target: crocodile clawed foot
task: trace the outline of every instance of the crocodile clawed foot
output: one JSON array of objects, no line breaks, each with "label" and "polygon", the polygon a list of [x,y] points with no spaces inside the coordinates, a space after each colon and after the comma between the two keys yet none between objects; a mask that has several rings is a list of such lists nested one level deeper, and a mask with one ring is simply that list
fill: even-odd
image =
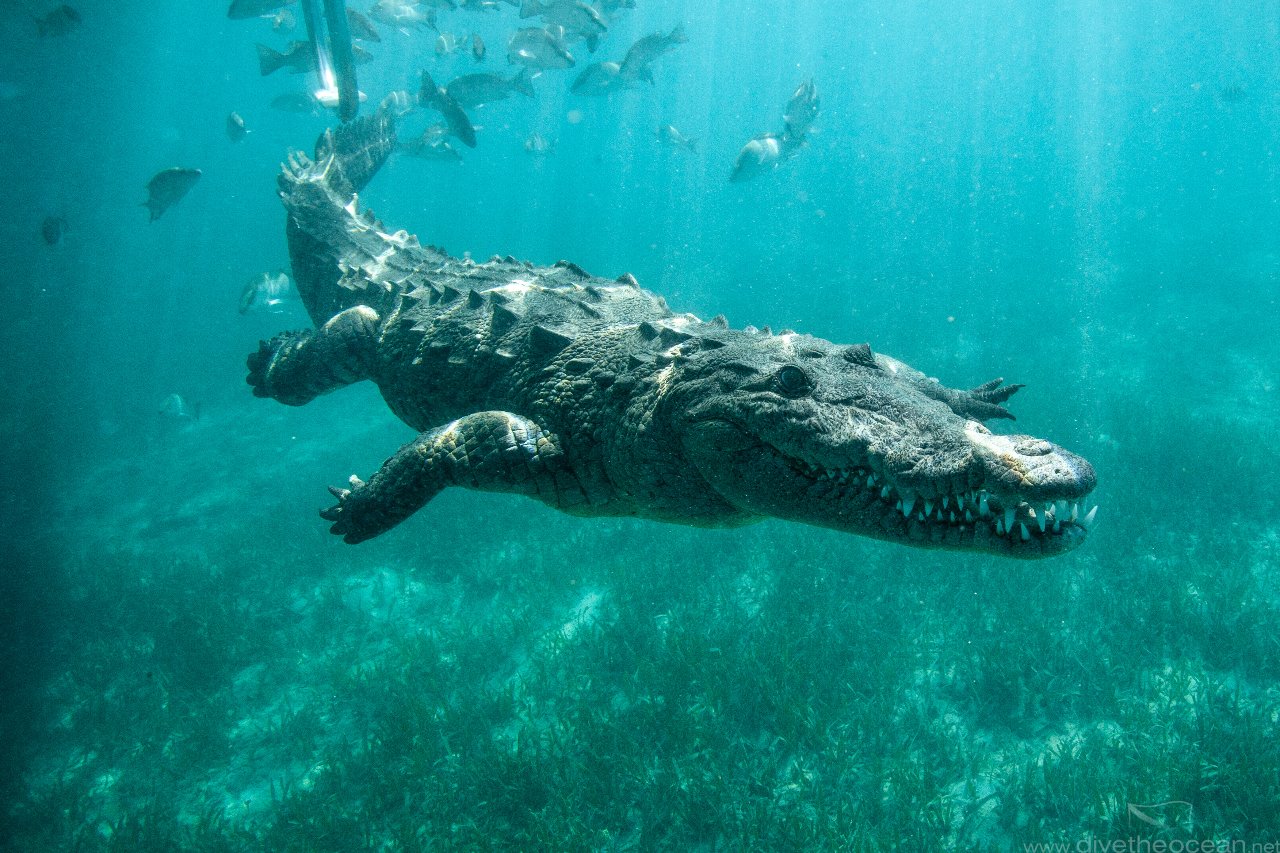
[{"label": "crocodile clawed foot", "polygon": [[324,519],[333,523],[330,528],[330,532],[343,537],[347,543],[356,543],[370,537],[357,531],[359,499],[351,497],[365,485],[361,479],[353,474],[349,479],[350,488],[328,486],[328,492],[339,501],[335,506],[320,510],[319,514]]},{"label": "crocodile clawed foot", "polygon": [[246,360],[246,366],[248,370],[246,381],[252,388],[252,393],[257,397],[271,397],[270,392],[266,388],[266,376],[275,352],[275,347],[273,343],[260,339],[258,351],[249,354]]}]

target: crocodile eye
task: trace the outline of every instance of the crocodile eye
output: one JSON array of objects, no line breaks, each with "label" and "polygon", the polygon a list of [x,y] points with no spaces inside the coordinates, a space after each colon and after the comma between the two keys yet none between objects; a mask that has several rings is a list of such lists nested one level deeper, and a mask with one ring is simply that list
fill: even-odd
[{"label": "crocodile eye", "polygon": [[791,365],[786,365],[779,370],[776,376],[779,390],[786,396],[795,398],[807,395],[811,390],[811,382],[807,374],[798,367]]}]

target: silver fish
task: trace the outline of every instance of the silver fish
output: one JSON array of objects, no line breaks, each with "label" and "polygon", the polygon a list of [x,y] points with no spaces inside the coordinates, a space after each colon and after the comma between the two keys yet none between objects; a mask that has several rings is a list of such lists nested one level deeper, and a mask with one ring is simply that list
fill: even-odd
[{"label": "silver fish", "polygon": [[434,28],[436,19],[434,10],[423,11],[416,4],[402,0],[380,0],[370,9],[369,16],[374,20],[392,27],[400,27],[413,26]]},{"label": "silver fish", "polygon": [[535,131],[530,134],[526,139],[524,143],[524,150],[533,156],[542,157],[548,156],[554,152],[554,143],[548,140]]},{"label": "silver fish", "polygon": [[522,28],[511,35],[508,44],[508,62],[515,64],[521,64],[531,68],[544,70],[570,68],[576,63],[568,49],[562,34],[552,32],[544,28]]},{"label": "silver fish", "polygon": [[436,40],[434,49],[435,53],[438,57],[444,57],[452,55],[460,50],[461,46],[460,40],[452,33],[444,32],[439,34]]},{"label": "silver fish", "polygon": [[295,0],[232,0],[227,16],[232,19],[247,19],[272,15],[282,8],[292,4]]},{"label": "silver fish", "polygon": [[346,8],[349,33],[352,38],[365,41],[381,42],[380,34],[369,19],[362,13],[352,8]]},{"label": "silver fish", "polygon": [[730,176],[730,182],[737,183],[752,179],[777,166],[784,157],[783,138],[777,134],[764,134],[749,141],[740,151]]},{"label": "silver fish", "polygon": [[794,140],[802,140],[820,111],[820,102],[816,88],[812,80],[800,84],[793,94],[786,108],[784,115],[785,133]]},{"label": "silver fish", "polygon": [[451,133],[469,147],[475,148],[476,144],[475,130],[464,110],[445,88],[437,86],[429,73],[425,69],[422,73],[422,83],[419,95],[419,103],[437,109],[444,117]]},{"label": "silver fish", "polygon": [[226,132],[229,139],[233,142],[238,142],[243,140],[247,134],[248,130],[243,119],[238,113],[233,111],[227,116],[226,123]]},{"label": "silver fish", "polygon": [[462,157],[458,152],[444,137],[448,132],[447,127],[437,125],[427,129],[421,136],[407,142],[400,142],[398,148],[408,155],[428,160],[442,162],[462,162]]},{"label": "silver fish", "polygon": [[300,114],[317,114],[321,106],[314,96],[308,93],[285,93],[274,98],[270,104],[273,108],[285,112]]},{"label": "silver fish", "polygon": [[540,0],[522,0],[520,11],[520,18],[541,17],[546,24],[562,26],[566,31],[579,33],[585,36],[594,35],[599,36],[607,30],[608,24],[604,17],[596,9],[580,0],[549,0],[545,3]]},{"label": "silver fish", "polygon": [[173,393],[166,398],[159,410],[159,414],[167,420],[187,424],[193,423],[199,420],[200,414],[200,404],[191,405],[179,394]]},{"label": "silver fish", "polygon": [[147,183],[149,198],[141,204],[149,209],[151,222],[157,220],[167,209],[181,200],[200,178],[202,173],[199,169],[173,167],[159,172]]},{"label": "silver fish", "polygon": [[486,46],[481,36],[476,32],[471,39],[471,51],[473,58],[477,62],[482,62],[486,53]]},{"label": "silver fish", "polygon": [[250,279],[242,290],[239,302],[239,314],[245,314],[254,308],[266,310],[271,313],[281,313],[285,302],[294,298],[296,293],[288,275],[281,271],[274,273],[264,272]]},{"label": "silver fish", "polygon": [[[294,73],[305,73],[317,70],[317,63],[314,49],[310,41],[292,41],[283,53],[260,43],[256,45],[259,61],[260,75],[267,76],[282,68],[288,68]],[[356,64],[365,64],[373,59],[372,53],[359,45],[353,44],[352,49],[353,58]]]},{"label": "silver fish", "polygon": [[571,86],[572,93],[585,96],[601,96],[623,87],[624,81],[621,75],[621,65],[616,62],[598,62],[590,64],[580,72]]},{"label": "silver fish", "polygon": [[698,139],[686,137],[683,133],[671,124],[667,124],[658,127],[655,134],[659,140],[671,147],[683,150],[693,154],[697,154]]},{"label": "silver fish", "polygon": [[528,69],[523,69],[509,78],[490,73],[477,73],[460,76],[449,82],[446,88],[447,93],[463,108],[470,108],[506,99],[516,92],[531,98],[534,94]]},{"label": "silver fish", "polygon": [[629,79],[642,79],[642,73],[648,65],[663,55],[688,41],[682,24],[677,24],[669,34],[655,33],[643,37],[633,44],[627,53],[622,63],[622,74]]}]

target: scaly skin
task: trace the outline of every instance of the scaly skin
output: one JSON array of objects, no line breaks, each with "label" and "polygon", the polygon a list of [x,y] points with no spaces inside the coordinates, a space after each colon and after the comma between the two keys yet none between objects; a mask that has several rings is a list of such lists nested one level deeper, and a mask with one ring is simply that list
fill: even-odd
[{"label": "scaly skin", "polygon": [[388,233],[354,198],[394,148],[394,117],[383,110],[321,138],[314,162],[296,154],[279,178],[295,278],[317,330],[283,333],[247,359],[253,393],[295,406],[356,381],[373,380],[396,415],[421,432],[369,479],[331,490],[339,503],[321,513],[347,542],[365,541],[400,523],[448,485],[524,494],[572,514],[630,516],[701,526],[743,525],[774,516],[896,542],[1032,558],[1065,552],[1083,542],[1093,515],[1082,512],[1096,476],[1087,461],[1039,438],[991,433],[982,421],[1013,417],[1000,405],[1021,386],[992,382],[969,391],[950,389],[866,345],[842,346],[802,334],[730,329],[721,317],[708,322],[673,311],[628,276],[608,282],[563,261],[548,268],[497,257],[484,264],[454,259],[402,232]]}]

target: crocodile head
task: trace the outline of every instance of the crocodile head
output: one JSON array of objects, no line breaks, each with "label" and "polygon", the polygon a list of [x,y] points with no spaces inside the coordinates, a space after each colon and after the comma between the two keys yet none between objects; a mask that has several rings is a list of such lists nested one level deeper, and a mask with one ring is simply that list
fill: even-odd
[{"label": "crocodile head", "polygon": [[1038,558],[1065,552],[1083,543],[1095,513],[1088,497],[1095,484],[1095,472],[1086,460],[1038,437],[993,433],[982,421],[1013,417],[1000,405],[1021,386],[1000,386],[1000,379],[967,392],[950,389],[894,359],[873,353],[867,345],[841,346],[807,336],[718,329],[714,334],[693,335],[660,355],[672,423],[687,459],[720,497],[743,512],[799,521],[906,544],[983,551],[1011,557]]}]

